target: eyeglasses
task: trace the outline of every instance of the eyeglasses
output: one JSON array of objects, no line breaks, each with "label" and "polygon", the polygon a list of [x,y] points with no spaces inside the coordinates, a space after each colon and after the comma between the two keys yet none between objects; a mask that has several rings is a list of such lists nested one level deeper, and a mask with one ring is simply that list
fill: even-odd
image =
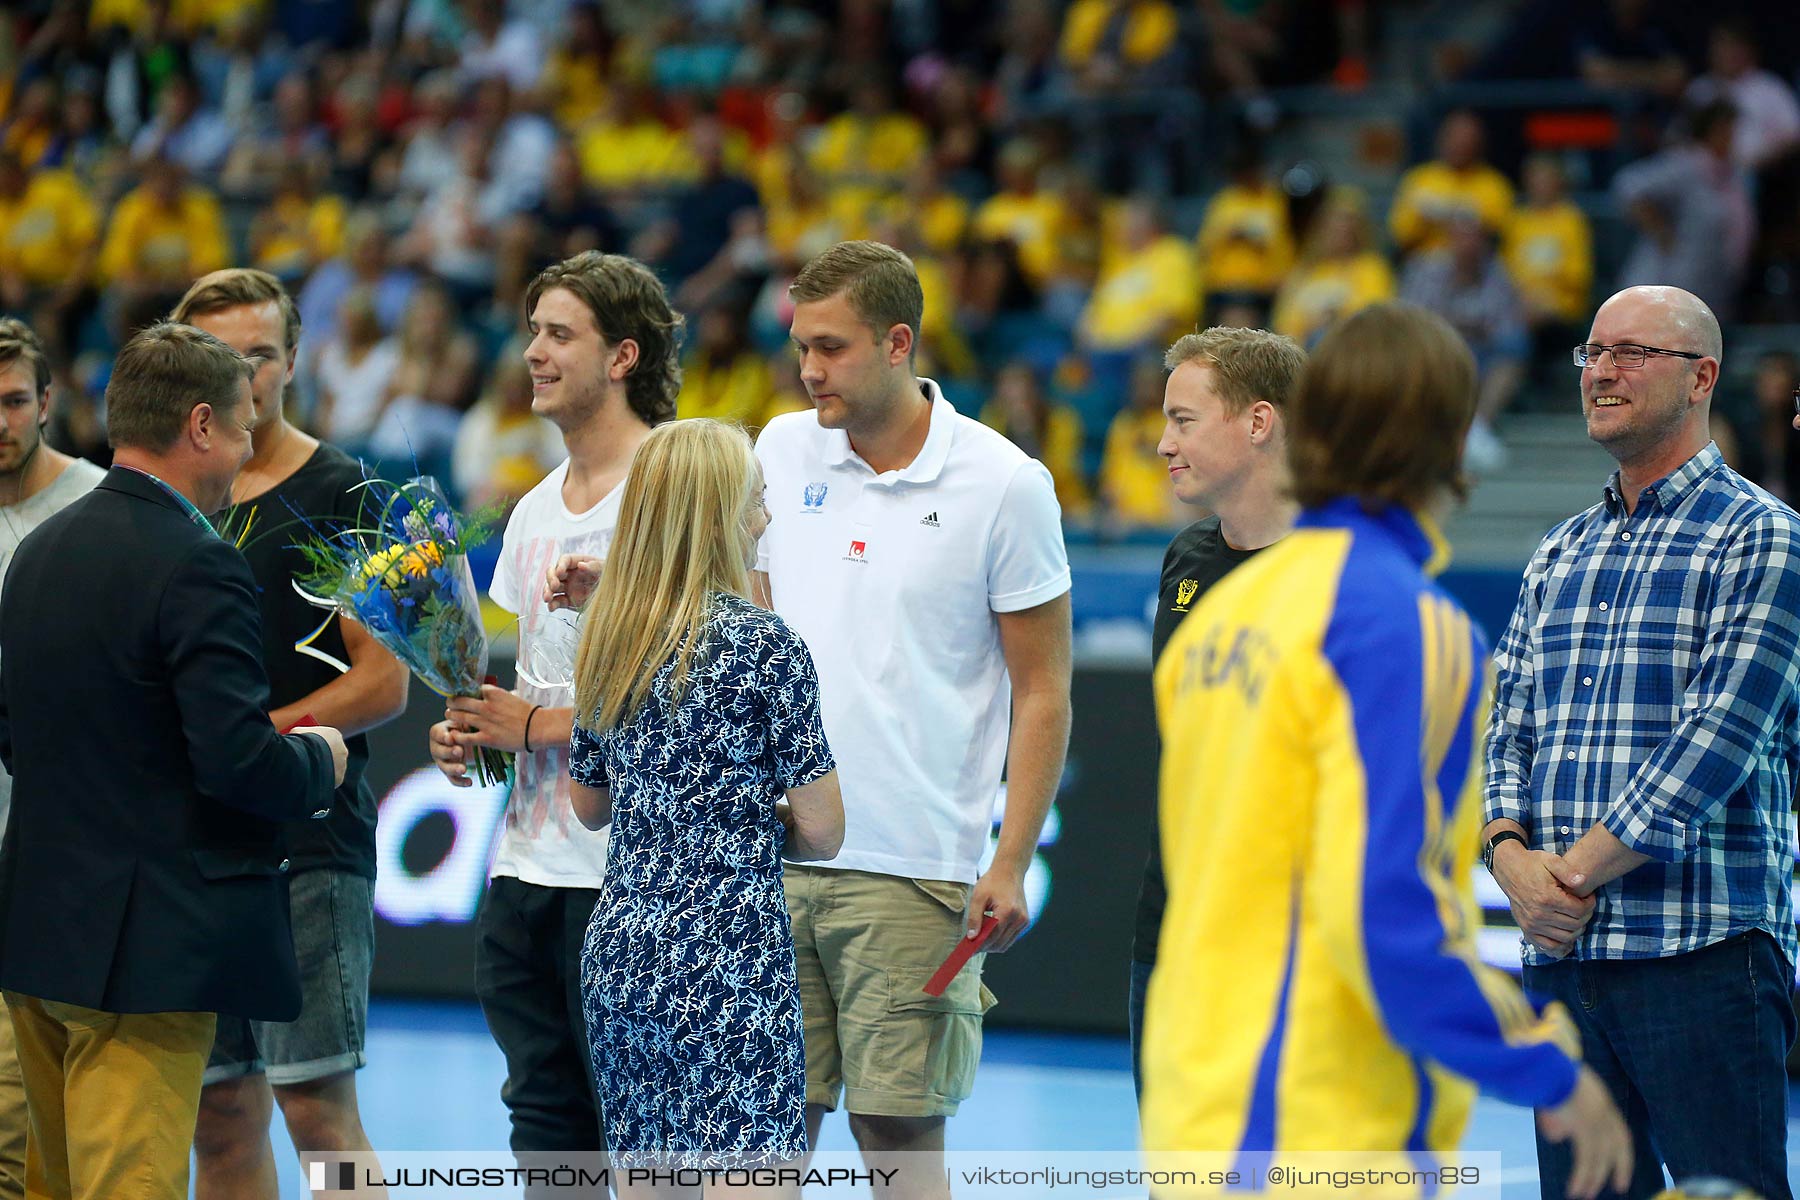
[{"label": "eyeglasses", "polygon": [[1574,365],[1584,368],[1596,363],[1603,352],[1610,352],[1615,366],[1621,369],[1635,369],[1643,366],[1649,355],[1660,355],[1695,360],[1707,357],[1700,354],[1655,347],[1630,344],[1620,344],[1611,346],[1595,344],[1581,344],[1574,347],[1572,353]]}]

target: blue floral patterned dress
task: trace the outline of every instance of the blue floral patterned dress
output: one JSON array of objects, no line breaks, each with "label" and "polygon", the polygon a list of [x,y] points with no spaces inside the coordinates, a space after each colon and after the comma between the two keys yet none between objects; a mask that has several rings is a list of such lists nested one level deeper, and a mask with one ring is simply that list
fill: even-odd
[{"label": "blue floral patterned dress", "polygon": [[820,779],[834,765],[822,730],[816,669],[804,644],[778,617],[738,597],[716,594],[681,704],[669,704],[670,665],[657,674],[650,699],[626,722],[601,734],[575,726],[570,776],[586,785],[610,787],[613,822],[604,883],[585,941],[581,975],[583,1004],[610,1149],[623,1161],[688,1167],[778,1162],[804,1155],[804,1050],[794,947],[783,891],[780,853],[786,836],[773,808],[785,790]]}]

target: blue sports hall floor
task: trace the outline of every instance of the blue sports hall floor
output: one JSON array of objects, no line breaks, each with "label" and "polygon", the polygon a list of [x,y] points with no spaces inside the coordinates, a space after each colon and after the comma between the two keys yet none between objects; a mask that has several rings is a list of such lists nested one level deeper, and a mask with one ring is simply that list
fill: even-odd
[{"label": "blue sports hall floor", "polygon": [[[373,1005],[368,1046],[369,1066],[359,1073],[359,1094],[368,1133],[377,1150],[503,1150],[507,1142],[507,1120],[499,1096],[504,1064],[473,1004],[385,1001]],[[1120,1039],[990,1029],[974,1094],[948,1126],[951,1149],[1066,1150],[1129,1150],[1136,1145],[1135,1108],[1126,1043]],[[1478,1103],[1465,1148],[1501,1152],[1504,1200],[1538,1197],[1530,1114],[1483,1098]],[[306,1198],[303,1177],[277,1115],[274,1133],[284,1200]],[[854,1145],[840,1114],[826,1124],[822,1149],[850,1149]],[[1797,1168],[1791,1175],[1800,1193],[1800,1121],[1790,1120],[1790,1156]]]}]

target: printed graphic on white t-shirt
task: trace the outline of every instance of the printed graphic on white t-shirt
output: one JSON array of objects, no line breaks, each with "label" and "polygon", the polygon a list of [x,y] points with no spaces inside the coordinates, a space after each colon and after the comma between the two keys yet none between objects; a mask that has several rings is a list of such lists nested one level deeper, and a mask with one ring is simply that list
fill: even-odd
[{"label": "printed graphic on white t-shirt", "polygon": [[[528,703],[552,708],[572,706],[573,623],[568,612],[551,612],[541,598],[541,582],[559,556],[572,553],[605,558],[616,527],[622,484],[585,513],[571,514],[560,494],[569,467],[566,461],[521,500],[508,521],[490,595],[497,605],[518,615],[518,692]],[[554,744],[516,755],[516,773],[490,875],[515,877],[542,886],[599,888],[606,858],[607,830],[591,831],[582,826],[571,807],[567,744]]]}]

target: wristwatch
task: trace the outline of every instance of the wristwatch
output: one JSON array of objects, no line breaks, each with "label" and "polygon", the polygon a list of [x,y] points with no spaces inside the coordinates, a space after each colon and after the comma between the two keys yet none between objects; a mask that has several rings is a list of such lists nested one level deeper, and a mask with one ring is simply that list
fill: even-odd
[{"label": "wristwatch", "polygon": [[1485,842],[1481,852],[1481,858],[1484,866],[1491,874],[1493,870],[1493,861],[1495,852],[1499,844],[1509,840],[1517,841],[1529,848],[1525,838],[1519,833],[1513,830],[1507,829],[1498,832]]}]

